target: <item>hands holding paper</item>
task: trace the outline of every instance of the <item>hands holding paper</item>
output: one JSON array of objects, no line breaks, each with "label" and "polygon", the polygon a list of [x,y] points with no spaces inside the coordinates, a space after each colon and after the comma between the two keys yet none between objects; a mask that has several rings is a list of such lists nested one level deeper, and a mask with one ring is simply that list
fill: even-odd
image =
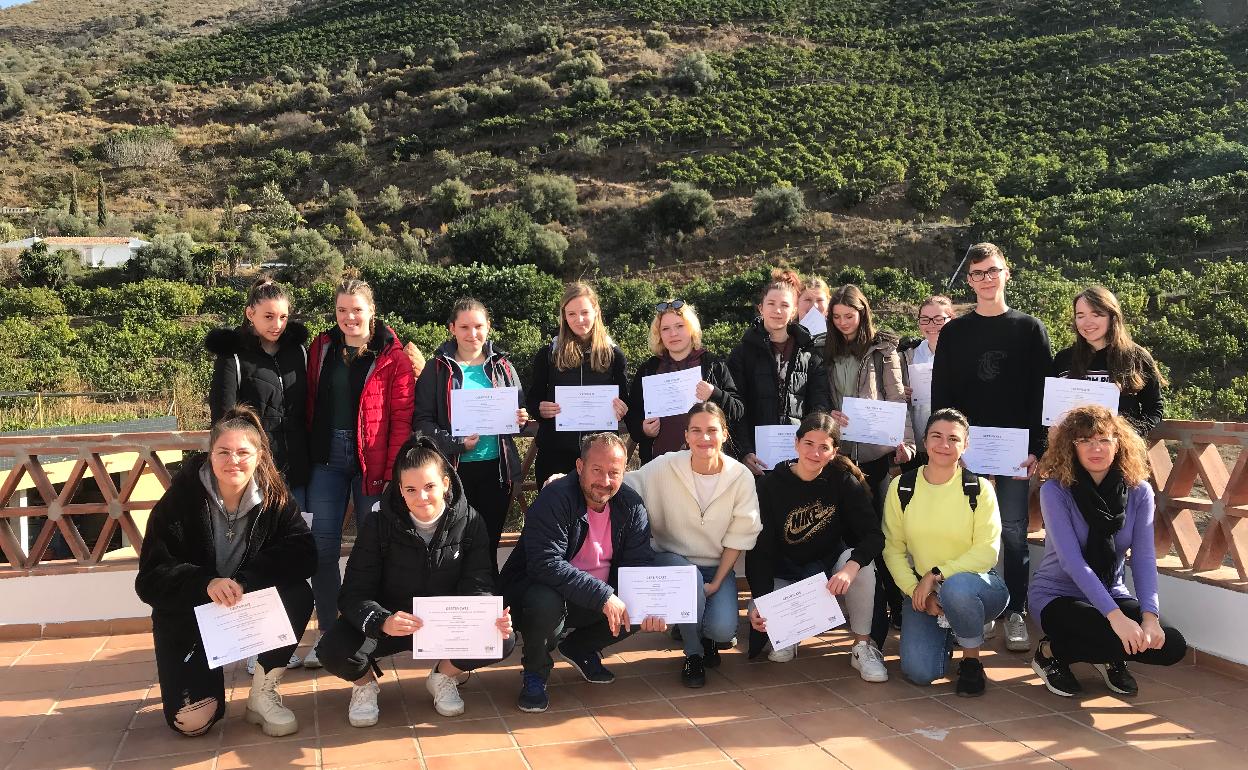
[{"label": "hands holding paper", "polygon": [[[423,621],[414,615],[403,611],[397,611],[383,622],[381,630],[388,635],[394,637],[409,636],[423,628]],[[495,623],[504,640],[510,638],[513,628],[509,607],[504,607],[503,614]]]},{"label": "hands holding paper", "polygon": [[207,587],[207,595],[213,603],[228,608],[232,607],[243,598],[244,591],[240,584],[232,579],[219,577],[211,580]]},{"label": "hands holding paper", "polygon": [[[624,602],[617,595],[612,594],[604,605],[602,611],[607,618],[610,629],[613,636],[619,636],[621,629],[625,631],[631,631],[631,625],[627,608]],[[666,622],[662,617],[646,616],[640,625],[640,630],[646,632],[664,632],[667,628]]]}]

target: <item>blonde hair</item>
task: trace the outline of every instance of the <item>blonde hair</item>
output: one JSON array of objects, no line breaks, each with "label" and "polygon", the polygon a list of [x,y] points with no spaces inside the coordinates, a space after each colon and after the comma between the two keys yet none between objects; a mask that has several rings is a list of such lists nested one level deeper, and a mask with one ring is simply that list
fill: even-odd
[{"label": "blonde hair", "polygon": [[661,356],[666,351],[661,338],[661,329],[663,317],[669,314],[678,316],[685,322],[691,338],[692,349],[697,350],[702,348],[702,331],[700,321],[693,306],[686,302],[678,309],[669,308],[656,313],[650,327],[648,342],[650,351],[656,356]]},{"label": "blonde hair", "polygon": [[811,277],[805,280],[801,291],[799,293],[799,297],[809,291],[814,291],[821,292],[831,297],[831,289],[828,283],[823,279],[819,277]]},{"label": "blonde hair", "polygon": [[1147,376],[1151,374],[1162,387],[1167,384],[1151,354],[1132,340],[1119,300],[1111,291],[1101,286],[1091,286],[1075,296],[1072,302],[1072,327],[1075,332],[1070,372],[1071,379],[1084,379],[1096,351],[1079,332],[1073,318],[1074,308],[1080,299],[1085,300],[1093,310],[1107,315],[1106,345],[1107,365],[1109,380],[1117,384],[1127,393],[1136,393],[1143,389]]},{"label": "blonde hair", "polygon": [[557,369],[566,370],[580,367],[585,357],[585,353],[582,349],[584,342],[569,327],[564,312],[569,302],[582,297],[588,298],[596,312],[594,325],[589,334],[588,362],[592,370],[599,372],[607,372],[611,367],[614,357],[614,353],[602,316],[599,298],[593,287],[586,283],[578,281],[570,284],[566,288],[559,308],[560,322],[560,331],[554,343],[554,362]]},{"label": "blonde hair", "polygon": [[1068,412],[1052,434],[1046,451],[1039,465],[1039,472],[1042,477],[1056,480],[1068,489],[1074,483],[1076,468],[1079,462],[1075,448],[1075,440],[1102,434],[1117,438],[1116,461],[1128,486],[1135,486],[1149,479],[1149,465],[1147,459],[1147,449],[1143,440],[1123,417],[1115,415],[1103,406],[1088,405],[1075,408]]}]

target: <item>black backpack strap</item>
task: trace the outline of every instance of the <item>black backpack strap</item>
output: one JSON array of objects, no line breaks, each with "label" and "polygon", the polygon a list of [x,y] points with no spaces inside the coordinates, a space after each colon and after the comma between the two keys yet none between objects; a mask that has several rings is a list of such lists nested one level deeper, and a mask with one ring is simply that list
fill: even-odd
[{"label": "black backpack strap", "polygon": [[973,472],[963,467],[962,472],[962,485],[964,494],[968,497],[968,502],[973,513],[977,508],[977,499],[980,489],[980,484],[979,477]]},{"label": "black backpack strap", "polygon": [[901,510],[904,512],[913,497],[917,481],[918,469],[911,469],[902,473],[899,478],[898,485],[898,494]]}]

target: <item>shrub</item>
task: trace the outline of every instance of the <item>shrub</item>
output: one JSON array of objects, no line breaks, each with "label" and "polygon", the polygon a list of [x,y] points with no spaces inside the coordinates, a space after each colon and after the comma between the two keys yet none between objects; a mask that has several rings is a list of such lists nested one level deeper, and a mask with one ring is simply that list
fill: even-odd
[{"label": "shrub", "polygon": [[403,208],[403,202],[400,190],[396,185],[391,184],[382,189],[378,195],[376,202],[379,211],[384,214],[389,215],[395,214]]},{"label": "shrub", "polygon": [[192,281],[198,277],[193,257],[195,244],[190,234],[182,232],[168,235],[155,235],[150,244],[137,249],[134,255],[126,264],[127,270],[137,279],[156,278],[180,281]]},{"label": "shrub", "polygon": [[578,81],[573,85],[569,94],[569,101],[573,103],[591,102],[609,99],[611,95],[610,85],[607,80],[599,77],[591,77]]},{"label": "shrub", "polygon": [[552,82],[557,85],[582,80],[589,77],[600,76],[606,69],[600,56],[595,51],[587,51],[557,65],[552,75]]},{"label": "shrub", "polygon": [[46,242],[41,241],[33,244],[21,252],[18,258],[18,270],[19,278],[24,286],[57,288],[67,282],[69,273],[66,259],[73,259],[75,252],[51,251]]},{"label": "shrub", "polygon": [[283,241],[279,254],[286,264],[284,279],[296,285],[307,287],[321,281],[335,282],[341,279],[344,262],[342,254],[314,230],[298,228]]},{"label": "shrub", "polygon": [[510,84],[511,94],[519,101],[529,103],[546,100],[551,97],[553,91],[550,85],[544,80],[540,78],[518,78]]},{"label": "shrub", "polygon": [[298,211],[287,199],[276,182],[267,182],[253,198],[252,209],[248,213],[245,221],[247,225],[272,232],[288,231],[303,220]]},{"label": "shrub", "polygon": [[766,224],[777,223],[785,227],[793,227],[799,224],[806,211],[806,207],[803,194],[800,190],[786,183],[757,190],[753,199],[753,215],[756,221]]},{"label": "shrub", "polygon": [[462,56],[458,43],[452,38],[446,38],[434,44],[433,51],[433,62],[435,67],[439,69],[447,69],[453,66]]},{"label": "shrub", "polygon": [[67,314],[66,305],[56,291],[44,287],[22,288],[0,288],[0,317],[22,316],[35,318]]},{"label": "shrub", "polygon": [[646,46],[653,50],[660,51],[668,47],[671,41],[670,35],[666,32],[652,29],[645,32],[643,38]]},{"label": "shrub", "polygon": [[64,98],[64,104],[67,110],[82,110],[90,106],[94,100],[89,91],[81,85],[77,83],[72,83],[65,87]]},{"label": "shrub", "polygon": [[532,215],[536,222],[544,224],[554,220],[568,222],[576,216],[578,208],[576,185],[570,177],[557,175],[534,175],[526,179],[519,189],[519,197],[521,206]]},{"label": "shrub", "polygon": [[323,106],[329,103],[332,95],[328,87],[322,83],[318,82],[314,82],[305,86],[300,95],[299,100],[305,107],[312,108]]},{"label": "shrub", "polygon": [[717,216],[714,206],[714,200],[710,193],[683,182],[675,182],[670,188],[651,203],[651,211],[655,224],[660,231],[690,233],[700,228],[708,228],[716,222]]},{"label": "shrub", "polygon": [[343,214],[342,233],[345,238],[352,241],[365,241],[371,239],[371,233],[355,211],[349,209]]},{"label": "shrub", "polygon": [[287,84],[293,84],[301,81],[301,73],[295,67],[288,65],[282,65],[276,72],[276,78],[281,82]]},{"label": "shrub", "polygon": [[[445,267],[399,264],[384,266],[366,266],[361,273],[374,289],[378,306],[413,323],[436,323],[444,326],[449,305],[457,297],[471,295],[493,310],[510,325],[522,320],[540,329],[553,328],[563,286],[560,280],[539,270],[531,264],[497,267],[480,264],[458,264]],[[442,300],[431,302],[430,297]]]},{"label": "shrub", "polygon": [[338,127],[345,135],[361,141],[372,131],[373,125],[371,120],[368,116],[364,106],[352,106],[338,119]]},{"label": "shrub", "polygon": [[718,74],[705,52],[697,51],[686,56],[678,63],[671,76],[674,85],[696,93],[702,92],[718,79]]},{"label": "shrub", "polygon": [[559,232],[545,228],[535,223],[532,226],[532,241],[530,258],[535,265],[548,272],[557,273],[563,265],[565,256],[569,246],[567,238]]},{"label": "shrub", "polygon": [[516,205],[480,209],[451,224],[446,235],[447,241],[456,259],[465,262],[478,261],[485,264],[502,265],[521,264],[528,260],[532,247],[532,218]]},{"label": "shrub", "polygon": [[446,180],[434,186],[430,192],[430,201],[444,220],[451,220],[471,210],[472,204],[472,189],[459,178]]}]

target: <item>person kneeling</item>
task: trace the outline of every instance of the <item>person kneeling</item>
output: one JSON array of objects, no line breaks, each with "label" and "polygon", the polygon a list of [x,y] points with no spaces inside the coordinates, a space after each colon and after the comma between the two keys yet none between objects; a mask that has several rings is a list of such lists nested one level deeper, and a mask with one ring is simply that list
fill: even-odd
[{"label": "person kneeling", "polygon": [[[432,439],[416,434],[404,444],[395,461],[392,484],[384,491],[377,514],[365,518],[350,556],[338,599],[339,621],[319,640],[318,655],[326,671],[354,683],[348,713],[351,726],[372,726],[379,721],[379,658],[413,650],[412,634],[421,629],[422,621],[409,611],[415,596],[484,596],[493,595],[493,573],[489,535],[483,519],[469,507],[462,484]],[[514,647],[510,614],[506,608],[496,624],[504,639],[500,658],[483,660],[440,660],[425,680],[435,708],[442,716],[459,716],[466,707],[458,691],[458,680],[464,673],[505,659]]]},{"label": "person kneeling", "polygon": [[1000,549],[1001,521],[993,486],[959,465],[968,443],[969,423],[963,414],[953,409],[941,409],[930,416],[923,439],[929,462],[917,470],[905,472],[891,484],[885,504],[883,559],[900,589],[911,598],[903,603],[900,660],[903,674],[914,683],[924,686],[945,675],[954,638],[963,651],[956,686],[957,696],[975,697],[985,693],[985,674],[979,658],[986,622],[1000,614],[1009,602],[1009,591],[994,569]]},{"label": "person kneeling", "polygon": [[[864,474],[848,457],[838,454],[841,428],[829,414],[818,412],[805,416],[797,430],[795,444],[797,459],[778,464],[759,484],[758,493],[763,529],[753,550],[746,554],[746,574],[755,598],[816,574],[830,575],[826,586],[841,605],[855,639],[849,660],[865,682],[887,682],[888,675],[881,652],[870,638],[876,592],[876,561],[883,547],[884,537],[871,502]],[[754,658],[765,646],[766,623],[751,602],[750,619],[752,628],[749,657]],[[767,657],[774,662],[789,662],[795,657],[797,645],[772,650]],[[857,544],[851,550],[843,547],[845,541]]]},{"label": "person kneeling", "polygon": [[140,599],[151,606],[157,669],[166,721],[172,729],[186,736],[204,735],[225,713],[224,669],[209,667],[193,608],[208,602],[231,608],[248,592],[276,586],[294,633],[294,644],[258,655],[246,708],[246,719],[274,737],[292,734],[299,728],[294,712],[284,707],[276,689],[311,617],[314,599],[307,581],[317,569],[314,540],[275,465],[259,416],[247,406],[235,406],[211,428],[209,455],[190,458],[152,510],[141,551],[135,589]]},{"label": "person kneeling", "polygon": [[[1174,665],[1183,659],[1188,645],[1176,629],[1160,625],[1153,526],[1155,506],[1144,443],[1128,421],[1102,407],[1086,406],[1071,410],[1054,432],[1042,464],[1040,499],[1046,534],[1045,553],[1030,585],[1030,605],[1039,616],[1044,636],[1037,645],[1031,667],[1053,693],[1069,697],[1083,690],[1068,666],[1076,662],[1092,663],[1112,691],[1135,696],[1139,687],[1124,663],[1129,660],[1154,665]],[[1129,593],[1124,581],[1125,554],[1130,548],[1132,573],[1138,600]]]},{"label": "person kneeling", "polygon": [[[551,653],[555,648],[591,684],[609,684],[616,677],[601,663],[601,650],[633,633],[626,605],[615,593],[619,568],[652,566],[655,558],[646,508],[637,492],[622,486],[628,451],[622,439],[611,432],[588,435],[581,442],[581,456],[575,462],[576,472],[548,481],[528,510],[520,539],[500,573],[508,602],[516,608],[518,629],[523,638],[523,680],[517,708],[530,713],[545,712],[550,704],[545,686],[553,666]],[[667,626],[661,618],[646,617],[639,627],[644,631],[663,632]]]}]

